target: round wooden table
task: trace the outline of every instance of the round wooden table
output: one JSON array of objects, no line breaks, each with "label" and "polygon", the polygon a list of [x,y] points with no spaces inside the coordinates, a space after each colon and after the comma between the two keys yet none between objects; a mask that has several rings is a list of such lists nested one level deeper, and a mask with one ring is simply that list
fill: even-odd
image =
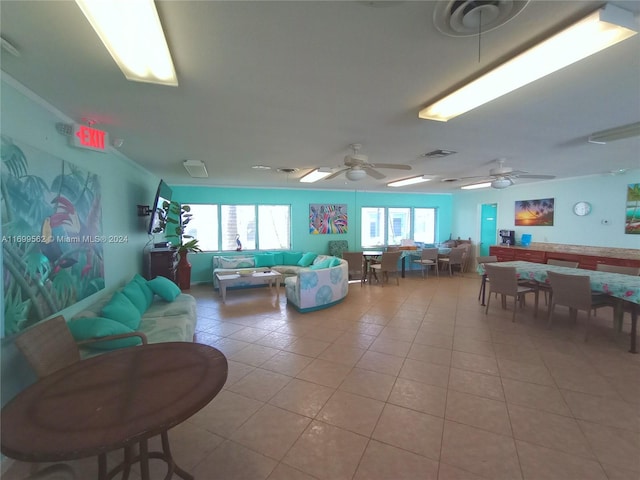
[{"label": "round wooden table", "polygon": [[[170,453],[167,431],[190,417],[210,402],[222,388],[227,378],[228,367],[226,358],[220,351],[207,345],[185,342],[166,342],[116,350],[74,364],[39,380],[20,393],[3,408],[1,414],[1,439],[0,448],[3,454],[18,460],[34,462],[54,462],[71,460],[98,455],[99,480],[114,478],[120,472],[126,477],[132,464],[139,462],[143,480],[149,479],[148,458],[160,458],[168,464],[167,478],[171,478],[173,472],[185,480],[194,478],[176,465]],[[108,473],[106,465],[106,453],[124,447],[124,461]],[[148,452],[147,439],[161,434],[162,452]],[[139,453],[135,455],[133,447],[139,443]]]}]

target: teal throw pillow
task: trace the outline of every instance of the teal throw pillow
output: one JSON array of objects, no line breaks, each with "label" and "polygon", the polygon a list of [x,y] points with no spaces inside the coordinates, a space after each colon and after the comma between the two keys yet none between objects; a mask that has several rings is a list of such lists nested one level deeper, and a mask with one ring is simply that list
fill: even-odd
[{"label": "teal throw pillow", "polygon": [[276,264],[275,261],[275,257],[273,254],[265,253],[263,254],[257,254],[254,256],[255,260],[255,267],[271,267]]},{"label": "teal throw pillow", "polygon": [[267,252],[275,256],[274,257],[274,264],[272,265],[284,265],[284,252]]},{"label": "teal throw pillow", "polygon": [[328,268],[331,266],[332,258],[327,258],[325,259],[312,265],[311,265],[310,269],[313,270]]},{"label": "teal throw pillow", "polygon": [[298,262],[298,266],[307,267],[311,265],[317,256],[317,254],[312,252],[307,252],[302,256]]},{"label": "teal throw pillow", "polygon": [[108,318],[121,323],[125,325],[133,330],[137,330],[141,320],[141,315],[139,311],[131,301],[121,292],[115,292],[111,299],[103,308],[101,312],[101,316]]},{"label": "teal throw pillow", "polygon": [[[68,322],[69,330],[76,341],[88,340],[93,338],[130,333],[135,332],[125,325],[112,319],[99,317],[84,317]],[[141,337],[126,338],[88,344],[87,347],[102,350],[108,350],[133,346],[141,344]]]},{"label": "teal throw pillow", "polygon": [[147,305],[147,309],[150,307],[153,301],[154,293],[151,289],[147,284],[147,280],[140,275],[139,274],[135,274],[132,280],[138,284],[141,288],[146,300]]},{"label": "teal throw pillow", "polygon": [[332,257],[330,263],[329,267],[334,267],[339,265],[341,264],[341,260],[340,259],[336,257]]},{"label": "teal throw pillow", "polygon": [[168,302],[173,302],[181,292],[179,287],[173,282],[165,277],[159,276],[146,282],[153,292]]},{"label": "teal throw pillow", "polygon": [[298,263],[302,257],[302,253],[300,252],[283,252],[283,265],[298,265]]},{"label": "teal throw pillow", "polygon": [[131,302],[137,308],[141,315],[148,309],[147,301],[143,292],[140,286],[133,280],[123,287],[122,292]]}]

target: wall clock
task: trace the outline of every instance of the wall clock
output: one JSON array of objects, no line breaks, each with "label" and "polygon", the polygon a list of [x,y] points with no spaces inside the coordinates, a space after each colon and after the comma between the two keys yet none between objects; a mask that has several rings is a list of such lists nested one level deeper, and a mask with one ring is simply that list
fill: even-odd
[{"label": "wall clock", "polygon": [[573,210],[574,213],[579,216],[583,216],[588,215],[591,211],[592,207],[591,204],[585,201],[579,201],[574,205]]}]

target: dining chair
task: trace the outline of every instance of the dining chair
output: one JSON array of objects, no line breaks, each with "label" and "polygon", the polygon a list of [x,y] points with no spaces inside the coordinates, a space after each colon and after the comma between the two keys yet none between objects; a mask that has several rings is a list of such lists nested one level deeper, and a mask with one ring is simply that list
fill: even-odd
[{"label": "dining chair", "polygon": [[352,252],[346,251],[342,253],[342,258],[347,261],[348,265],[349,279],[359,278],[362,285],[364,283],[366,276],[366,268],[365,259],[362,251],[356,252]]},{"label": "dining chair", "polygon": [[72,335],[63,316],[59,315],[51,319],[42,321],[26,330],[15,339],[15,344],[31,366],[40,379],[81,360],[80,346],[100,342],[136,336],[141,338],[143,344],[147,343],[146,336],[140,332],[113,335],[77,342]]},{"label": "dining chair", "polygon": [[[483,265],[489,263],[496,263],[498,260],[497,256],[477,256],[476,261],[477,265]],[[478,297],[480,301],[483,291],[486,291],[486,285],[489,281],[485,270],[485,274],[482,276],[482,280]]]},{"label": "dining chair", "polygon": [[636,276],[640,275],[640,267],[633,267],[613,265],[603,264],[598,263],[596,266],[596,270],[606,272],[623,274],[627,275]]},{"label": "dining chair", "polygon": [[551,271],[547,271],[548,279],[552,292],[548,316],[548,328],[551,328],[554,312],[557,305],[568,307],[572,321],[577,322],[577,311],[582,310],[587,311],[587,323],[585,333],[585,341],[587,341],[589,333],[589,324],[591,321],[591,315],[592,309],[612,305],[607,300],[605,295],[592,293],[590,283],[590,277],[587,275],[578,275],[558,273]]},{"label": "dining chair", "polygon": [[[397,266],[403,252],[398,250],[399,251],[384,252],[381,257],[379,263],[369,265],[370,274],[369,275],[369,283],[371,280],[371,274],[374,274],[383,287],[385,279],[388,283],[389,278],[389,274],[395,274],[397,286],[398,284],[399,286],[400,268]],[[382,276],[382,283],[376,273],[380,272]]]},{"label": "dining chair", "polygon": [[423,248],[421,252],[420,258],[415,259],[411,262],[421,266],[422,277],[425,278],[425,270],[428,277],[428,272],[431,267],[435,267],[435,271],[437,276],[439,277],[438,262],[438,248]]},{"label": "dining chair", "polygon": [[452,267],[458,266],[461,274],[463,271],[464,258],[466,251],[466,246],[452,248],[448,256],[443,256],[438,258],[439,264],[446,265],[448,266],[449,275],[452,276],[453,271]]},{"label": "dining chair", "polygon": [[[551,287],[546,283],[542,283],[531,281],[525,281],[521,284],[534,286],[538,288],[540,292],[542,292],[544,296],[545,305],[548,305],[548,296],[552,294]],[[548,259],[546,263],[548,265],[559,266],[576,269],[579,265],[579,262],[553,259]]]},{"label": "dining chair", "polygon": [[515,322],[517,307],[519,302],[521,307],[524,306],[524,298],[527,293],[534,293],[535,297],[534,316],[537,316],[538,302],[538,292],[535,288],[519,285],[515,267],[510,267],[500,266],[490,263],[485,265],[485,271],[490,281],[489,284],[490,288],[485,310],[486,315],[489,309],[492,292],[501,295],[503,309],[506,308],[506,296],[514,297],[513,308],[512,322]]}]

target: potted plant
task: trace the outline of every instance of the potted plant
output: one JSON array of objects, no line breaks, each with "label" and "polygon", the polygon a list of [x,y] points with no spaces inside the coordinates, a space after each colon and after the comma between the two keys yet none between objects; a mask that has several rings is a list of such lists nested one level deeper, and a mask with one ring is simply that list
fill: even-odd
[{"label": "potted plant", "polygon": [[191,265],[188,260],[188,252],[202,252],[198,245],[198,240],[192,236],[185,233],[186,228],[192,218],[191,210],[189,205],[182,205],[172,200],[167,206],[167,211],[165,216],[166,228],[166,239],[177,239],[178,243],[174,245],[179,255],[179,260],[177,268],[177,278],[179,287],[183,290],[188,290],[190,287]]}]

